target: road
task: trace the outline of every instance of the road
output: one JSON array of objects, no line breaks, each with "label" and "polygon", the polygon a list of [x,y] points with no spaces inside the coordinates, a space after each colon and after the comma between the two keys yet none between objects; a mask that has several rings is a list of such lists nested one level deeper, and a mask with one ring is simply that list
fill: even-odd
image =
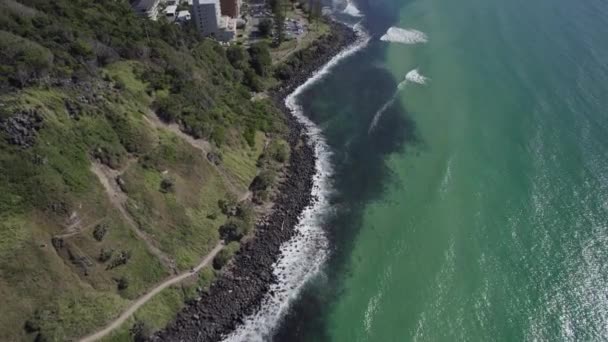
[{"label": "road", "polygon": [[103,329],[81,339],[80,342],[90,342],[99,340],[107,335],[117,328],[133,315],[137,310],[152,298],[166,288],[179,282],[199,272],[201,269],[209,264],[224,245],[223,241],[220,241],[209,254],[207,254],[201,262],[193,270],[185,272],[170,278],[158,285],[149,292],[138,299],[129,306],[122,314]]}]

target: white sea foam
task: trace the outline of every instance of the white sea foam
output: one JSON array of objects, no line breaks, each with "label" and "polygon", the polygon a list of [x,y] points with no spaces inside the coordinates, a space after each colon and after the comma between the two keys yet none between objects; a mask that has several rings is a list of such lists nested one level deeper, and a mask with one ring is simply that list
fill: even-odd
[{"label": "white sea foam", "polygon": [[353,2],[352,0],[348,0],[347,2],[347,6],[345,8],[342,12],[348,15],[355,17],[362,17],[363,15]]},{"label": "white sea foam", "polygon": [[303,125],[307,126],[306,132],[314,147],[316,158],[316,170],[312,192],[316,200],[304,210],[296,227],[297,234],[290,240],[281,246],[281,255],[273,267],[273,273],[280,282],[271,285],[269,293],[264,298],[259,311],[245,319],[243,324],[225,338],[225,342],[235,342],[246,341],[250,342],[265,341],[269,339],[278,322],[282,318],[290,304],[294,300],[305,283],[318,272],[320,267],[327,257],[328,249],[328,241],[321,224],[330,212],[329,198],[332,188],[330,177],[332,173],[332,166],[330,160],[331,152],[322,135],[321,129],[305,116],[302,108],[298,101],[298,97],[303,91],[323,78],[336,65],[345,58],[352,55],[364,47],[369,41],[369,37],[359,24],[354,26],[359,39],[354,43],[332,59],[309,79],[286,98],[285,104]]},{"label": "white sea foam", "polygon": [[428,78],[420,74],[417,69],[413,69],[407,73],[405,77],[406,81],[424,85],[427,82]]},{"label": "white sea foam", "polygon": [[376,112],[368,129],[368,133],[371,133],[376,126],[383,113],[394,104],[400,91],[403,90],[408,83],[415,83],[424,85],[429,79],[423,76],[419,73],[417,69],[413,69],[407,73],[404,79],[398,85],[395,91],[392,95],[390,99],[385,102],[381,108]]},{"label": "white sea foam", "polygon": [[406,29],[395,27],[390,27],[385,34],[381,36],[380,40],[384,41],[400,43],[406,44],[410,44],[427,43],[428,39],[427,35],[423,32],[413,29]]}]

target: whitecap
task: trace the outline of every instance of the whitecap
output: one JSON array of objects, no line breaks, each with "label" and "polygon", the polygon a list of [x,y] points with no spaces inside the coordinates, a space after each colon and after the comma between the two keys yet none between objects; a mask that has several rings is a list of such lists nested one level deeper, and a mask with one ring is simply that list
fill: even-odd
[{"label": "whitecap", "polygon": [[353,2],[352,0],[348,0],[347,2],[347,6],[345,8],[342,12],[353,17],[362,17],[363,15]]},{"label": "whitecap", "polygon": [[413,69],[407,73],[405,77],[406,81],[424,85],[427,82],[428,78],[420,74],[418,70],[417,69]]},{"label": "whitecap", "polygon": [[389,42],[393,42],[407,44],[413,44],[424,43],[428,42],[428,38],[425,33],[414,29],[405,29],[397,27],[390,27],[385,34],[381,36],[380,40]]}]

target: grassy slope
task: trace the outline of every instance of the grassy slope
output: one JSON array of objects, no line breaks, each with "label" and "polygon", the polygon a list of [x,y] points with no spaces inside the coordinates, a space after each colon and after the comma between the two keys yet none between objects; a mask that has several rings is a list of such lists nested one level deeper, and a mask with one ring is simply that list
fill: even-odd
[{"label": "grassy slope", "polygon": [[[124,177],[128,191],[130,211],[159,248],[175,259],[182,270],[196,263],[218,240],[217,228],[225,219],[217,206],[217,201],[228,196],[225,181],[199,152],[171,133],[153,128],[142,117],[149,114],[155,98],[171,95],[171,83],[151,90],[149,84],[143,81],[138,69],[157,68],[156,61],[131,59],[121,56],[118,60],[97,69],[87,80],[93,89],[32,84],[1,93],[0,102],[4,104],[0,119],[4,119],[24,109],[34,109],[44,117],[44,123],[32,147],[24,149],[8,143],[0,131],[0,225],[0,295],[3,299],[0,321],[0,341],[33,339],[39,331],[27,335],[23,325],[29,320],[47,339],[60,341],[87,334],[102,326],[137,297],[170,274],[136,237],[118,210],[111,205],[99,181],[89,170],[91,161],[99,152],[114,168],[124,168],[129,158],[138,160],[126,169]],[[138,312],[133,320],[145,321],[153,330],[162,327],[182,305],[184,299],[193,296],[193,288],[207,283],[210,275],[208,270],[200,282],[166,290]],[[244,141],[226,141],[218,151],[226,155],[224,169],[246,187],[256,174],[255,162],[263,149],[263,134],[258,131],[252,148]],[[219,85],[206,85],[218,95],[234,80],[229,74],[231,67],[217,50],[206,42],[195,48],[202,57],[210,57],[217,63],[212,69],[199,60],[190,62],[200,75],[210,75]],[[257,128],[257,119],[236,116],[212,98],[205,98],[221,109],[204,119],[212,126]],[[123,250],[132,255],[126,264],[108,270],[107,266]],[[167,194],[159,191],[161,179],[167,175],[175,180],[175,189]],[[101,242],[94,239],[92,232],[98,224],[108,225],[108,232]],[[23,6],[27,21],[30,15],[51,20],[50,14]],[[77,72],[78,61],[72,61],[50,73]],[[30,36],[31,32],[15,32],[29,41],[44,45],[44,37]],[[102,249],[114,249],[113,258],[103,263],[97,259]],[[251,105],[232,95],[228,106],[241,106],[246,112]],[[66,101],[78,106],[76,117],[67,113]],[[118,291],[116,279],[127,278],[129,287]],[[55,63],[61,61],[60,50],[54,45],[47,48],[55,54]],[[63,235],[62,247],[54,248],[51,239]],[[102,99],[77,100],[92,93],[100,95]],[[16,2],[7,0],[0,3],[14,9]],[[4,25],[7,12],[3,6],[0,20]],[[81,259],[87,263],[86,270],[75,261]],[[68,6],[66,1],[57,1],[56,6]],[[85,15],[100,16],[88,9]],[[42,2],[31,1],[32,8]],[[2,83],[7,80],[2,68]],[[207,217],[215,213],[215,220]],[[155,70],[160,75],[167,71]]]},{"label": "grassy slope", "polygon": [[[48,217],[56,215],[35,210],[19,213],[8,210],[2,212],[0,252],[0,292],[6,300],[7,314],[0,319],[0,340],[25,339],[23,325],[26,319],[35,320],[44,335],[54,341],[85,334],[117,314],[132,300],[169,274],[136,238],[119,214],[108,202],[100,184],[88,170],[89,160],[82,150],[90,139],[120,151],[120,140],[104,120],[94,116],[86,116],[77,121],[70,120],[61,103],[70,96],[61,92],[32,89],[6,99],[22,101],[27,106],[38,106],[45,111],[45,128],[41,130],[35,152],[47,158],[46,166],[37,168],[41,181],[59,183],[65,198],[81,220],[80,233],[64,238],[64,243],[73,252],[94,262],[87,275],[69,261],[69,257],[54,249],[50,241],[52,236],[64,233],[66,217]],[[134,62],[119,62],[107,68],[109,74],[125,83],[124,94],[108,105],[115,110],[133,111],[129,118],[133,124],[154,137],[148,153],[143,155],[125,171],[124,176],[129,197],[129,209],[143,230],[151,236],[159,247],[175,259],[179,268],[185,269],[193,265],[218,242],[217,228],[226,220],[217,207],[218,200],[227,197],[227,188],[219,174],[200,152],[170,132],[152,129],[141,117],[152,101],[145,93],[145,85],[134,76],[132,69]],[[263,134],[257,134],[256,145],[250,149],[247,144],[224,148],[227,158],[225,168],[244,184],[249,184],[255,175],[255,162],[261,153],[263,145]],[[158,330],[182,305],[184,297],[182,291],[166,290],[136,317]],[[102,248],[130,251],[132,256],[127,264],[107,271],[104,263],[95,261]],[[103,221],[111,228],[101,243],[92,237],[93,227]],[[161,180],[168,176],[175,180],[175,191],[168,193],[159,192]],[[130,287],[118,292],[115,279],[128,277]],[[215,219],[208,218],[209,214],[217,214]],[[12,150],[17,155],[23,151]]]}]

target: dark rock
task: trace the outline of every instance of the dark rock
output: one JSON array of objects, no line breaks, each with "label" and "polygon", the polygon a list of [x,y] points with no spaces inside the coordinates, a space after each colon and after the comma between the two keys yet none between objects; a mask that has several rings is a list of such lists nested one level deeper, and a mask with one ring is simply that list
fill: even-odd
[{"label": "dark rock", "polygon": [[4,132],[6,136],[6,141],[10,144],[19,146],[23,148],[28,148],[34,145],[37,135],[38,130],[42,129],[43,121],[43,116],[35,109],[26,109],[28,110],[23,110],[7,118],[0,120],[0,131]]}]

